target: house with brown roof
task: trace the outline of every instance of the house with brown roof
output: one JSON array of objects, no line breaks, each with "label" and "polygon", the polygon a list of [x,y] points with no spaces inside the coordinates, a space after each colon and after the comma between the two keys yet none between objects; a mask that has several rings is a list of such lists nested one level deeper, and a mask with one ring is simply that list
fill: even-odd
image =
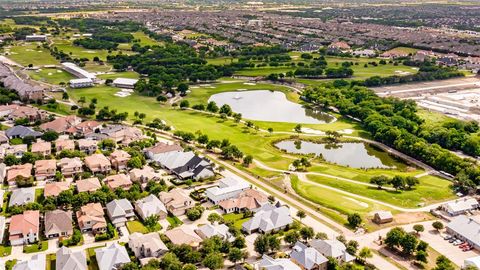
[{"label": "house with brown roof", "polygon": [[28,147],[26,144],[12,145],[5,144],[0,147],[4,150],[4,156],[9,155],[13,155],[17,158],[21,158],[25,152],[26,153],[28,151]]},{"label": "house with brown roof", "polygon": [[113,168],[114,168],[117,170],[123,170],[127,168],[127,164],[131,157],[126,151],[120,150],[116,150],[112,152],[110,156],[110,160]]},{"label": "house with brown roof", "polygon": [[189,209],[195,207],[195,202],[188,195],[183,189],[176,188],[167,192],[163,192],[165,191],[159,193],[159,197],[160,201],[164,204],[168,211],[174,215],[177,216],[183,215]]},{"label": "house with brown roof", "polygon": [[239,212],[250,211],[254,212],[255,210],[260,208],[264,204],[268,203],[268,197],[263,193],[253,189],[248,189],[243,191],[239,194],[237,198],[234,198],[218,202],[219,207],[226,213]]},{"label": "house with brown roof", "polygon": [[37,209],[33,211],[26,211],[22,214],[15,215],[11,217],[9,229],[9,240],[11,245],[16,245],[31,244],[39,240],[39,233],[40,225],[39,227],[40,219],[40,213]]},{"label": "house with brown roof", "polygon": [[75,143],[73,140],[65,139],[57,139],[55,142],[55,146],[57,154],[58,153],[65,150],[71,151],[75,150]]},{"label": "house with brown roof", "polygon": [[119,188],[126,189],[130,189],[130,188],[132,185],[132,183],[128,176],[124,174],[115,174],[117,175],[112,175],[108,176],[104,179],[104,183],[111,189],[113,190]]},{"label": "house with brown roof", "polygon": [[80,210],[76,214],[79,226],[82,232],[92,231],[94,234],[106,232],[107,223],[104,215],[103,206],[99,203],[89,203],[89,204],[82,206]]},{"label": "house with brown roof", "polygon": [[40,125],[40,128],[45,131],[54,131],[58,133],[64,133],[69,129],[72,127],[79,125],[81,123],[82,119],[74,115],[68,115],[70,116],[61,117],[54,119],[54,120]]},{"label": "house with brown roof", "polygon": [[202,240],[199,235],[196,234],[193,229],[190,228],[186,226],[181,226],[165,232],[165,236],[175,245],[180,245],[185,244],[190,246],[194,248],[197,248],[202,241]]},{"label": "house with brown roof", "polygon": [[54,178],[55,177],[56,169],[56,161],[54,160],[37,160],[34,165],[35,171],[35,176],[37,180],[37,181],[50,180]]},{"label": "house with brown roof", "polygon": [[92,154],[96,152],[98,148],[98,143],[96,140],[88,139],[79,139],[78,142],[79,150],[87,154],[88,155]]},{"label": "house with brown roof", "polygon": [[155,160],[156,156],[170,152],[181,151],[183,151],[183,149],[180,145],[176,144],[169,144],[162,142],[160,142],[154,146],[148,148],[144,151],[148,159]]},{"label": "house with brown roof", "polygon": [[51,183],[46,183],[44,189],[44,197],[48,197],[52,196],[56,197],[57,196],[63,191],[65,191],[69,189],[69,183],[65,182],[49,182]]},{"label": "house with brown roof", "polygon": [[45,229],[45,235],[47,238],[66,237],[70,237],[73,233],[73,226],[72,211],[66,211],[60,210],[56,209],[58,210],[49,211],[45,213],[44,227]]},{"label": "house with brown roof", "polygon": [[82,192],[94,192],[99,189],[101,188],[101,184],[97,177],[93,177],[91,178],[89,178],[76,181],[77,190],[79,193]]},{"label": "house with brown roof", "polygon": [[129,173],[131,181],[134,182],[145,183],[151,180],[155,180],[160,178],[158,173],[155,173],[155,171],[152,167],[148,166],[146,166],[141,169],[133,168]]},{"label": "house with brown roof", "polygon": [[127,145],[132,142],[140,140],[143,138],[143,134],[141,130],[137,128],[123,125],[108,125],[107,127],[103,128],[97,133],[93,134],[93,133],[86,137],[96,138],[94,139],[101,140],[107,138],[114,140],[118,144],[123,145]]},{"label": "house with brown roof", "polygon": [[92,173],[109,173],[111,169],[111,165],[110,162],[107,157],[106,157],[102,154],[94,154],[86,157],[84,161],[86,166],[87,166]]},{"label": "house with brown roof", "polygon": [[44,157],[47,156],[49,156],[51,153],[51,143],[49,142],[35,142],[37,143],[33,143],[31,147],[31,152],[35,154],[37,154]]},{"label": "house with brown roof", "polygon": [[27,164],[14,165],[10,167],[7,171],[7,179],[6,179],[9,185],[15,185],[17,179],[26,179],[32,177],[32,171],[33,165],[29,163],[25,163]]},{"label": "house with brown roof", "polygon": [[81,123],[71,127],[66,130],[66,133],[73,135],[77,137],[82,137],[88,135],[97,131],[101,128],[101,123],[98,122],[93,120],[86,120],[88,121],[81,122]]},{"label": "house with brown roof", "polygon": [[30,121],[28,122],[33,122],[45,119],[46,115],[46,113],[42,111],[35,107],[26,106],[14,104],[9,104],[11,105],[4,105],[0,106],[0,117],[6,118],[10,120],[14,121],[18,119],[27,119]]},{"label": "house with brown roof", "polygon": [[72,158],[63,158],[58,162],[58,166],[59,166],[62,173],[65,177],[71,177],[75,175],[83,172],[83,164],[80,158],[76,157]]}]

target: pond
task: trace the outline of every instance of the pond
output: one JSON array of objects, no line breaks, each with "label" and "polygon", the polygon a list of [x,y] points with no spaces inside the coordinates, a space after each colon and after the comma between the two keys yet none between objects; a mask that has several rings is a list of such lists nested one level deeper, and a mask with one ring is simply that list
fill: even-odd
[{"label": "pond", "polygon": [[325,161],[338,164],[339,165],[357,168],[394,168],[403,167],[407,165],[392,157],[387,153],[368,144],[360,142],[353,142],[332,144],[318,143],[305,141],[285,140],[275,144],[276,147],[287,152],[297,154],[314,154],[317,156],[322,156]]},{"label": "pond", "polygon": [[210,97],[209,102],[214,101],[219,107],[227,103],[235,113],[241,113],[243,118],[253,120],[275,122],[286,122],[308,124],[320,124],[332,122],[336,119],[333,116],[321,111],[304,108],[302,105],[289,101],[284,93],[278,91],[258,90],[252,91],[243,91],[227,92],[215,94]]}]

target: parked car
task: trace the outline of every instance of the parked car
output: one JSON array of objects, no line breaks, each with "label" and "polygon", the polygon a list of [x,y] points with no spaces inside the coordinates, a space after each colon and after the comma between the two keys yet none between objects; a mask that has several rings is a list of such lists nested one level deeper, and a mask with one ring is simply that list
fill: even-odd
[{"label": "parked car", "polygon": [[445,240],[449,240],[453,237],[450,235],[446,235],[446,237],[445,235],[443,239]]},{"label": "parked car", "polygon": [[462,249],[463,252],[464,250],[464,252],[472,250],[474,248],[472,246],[468,246]]},{"label": "parked car", "polygon": [[453,237],[449,239],[448,242],[451,243],[455,242],[457,239]]}]

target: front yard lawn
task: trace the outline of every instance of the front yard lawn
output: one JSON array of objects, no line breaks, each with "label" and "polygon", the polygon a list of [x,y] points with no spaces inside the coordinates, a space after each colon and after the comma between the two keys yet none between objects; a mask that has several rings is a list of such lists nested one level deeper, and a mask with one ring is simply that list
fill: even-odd
[{"label": "front yard lawn", "polygon": [[86,253],[87,255],[87,260],[88,270],[99,270],[99,269],[96,258],[96,254],[95,249],[101,248],[105,246],[98,246],[96,247],[88,248]]},{"label": "front yard lawn", "polygon": [[250,219],[251,218],[244,218],[244,217],[243,213],[231,213],[223,215],[225,222],[233,222],[235,228],[242,230],[242,224]]},{"label": "front yard lawn", "polygon": [[126,224],[128,230],[130,234],[135,233],[133,232],[138,232],[144,234],[148,233],[148,229],[139,221],[138,220],[134,220],[132,221],[128,221]]},{"label": "front yard lawn", "polygon": [[23,247],[23,252],[26,253],[33,253],[47,250],[48,248],[48,241],[41,241],[41,242],[26,246]]},{"label": "front yard lawn", "polygon": [[10,255],[12,250],[12,248],[13,247],[9,246],[0,245],[0,257],[4,257]]},{"label": "front yard lawn", "polygon": [[169,213],[166,219],[167,219],[167,220],[170,224],[172,228],[174,228],[183,224],[183,222],[175,216],[170,214]]}]

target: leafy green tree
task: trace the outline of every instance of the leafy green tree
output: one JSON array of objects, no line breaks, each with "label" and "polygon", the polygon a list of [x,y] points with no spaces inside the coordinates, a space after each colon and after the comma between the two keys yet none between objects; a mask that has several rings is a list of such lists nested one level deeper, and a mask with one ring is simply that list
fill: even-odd
[{"label": "leafy green tree", "polygon": [[302,210],[298,210],[300,211],[297,211],[296,216],[301,220],[305,218],[306,217],[306,213]]},{"label": "leafy green tree", "polygon": [[315,234],[314,235],[314,231],[312,227],[302,227],[299,232],[300,232],[301,238],[306,241],[313,238]]},{"label": "leafy green tree", "polygon": [[215,102],[214,101],[210,101],[207,105],[207,108],[206,108],[208,112],[215,113],[217,113],[219,109]]},{"label": "leafy green tree", "polygon": [[181,109],[182,108],[188,108],[190,105],[188,100],[182,100],[179,105]]},{"label": "leafy green tree", "polygon": [[416,252],[415,257],[415,261],[423,263],[427,263],[428,261],[427,256],[428,258],[428,253],[422,250],[420,250]]},{"label": "leafy green tree", "polygon": [[424,226],[420,224],[415,224],[413,227],[414,231],[418,234],[419,234],[424,231]]},{"label": "leafy green tree", "polygon": [[224,221],[223,217],[217,213],[212,213],[208,216],[207,220],[211,223],[212,223],[212,224],[216,222],[219,223],[223,223]]},{"label": "leafy green tree", "polygon": [[347,219],[348,223],[351,227],[356,228],[362,223],[362,219],[360,215],[358,213],[354,213],[352,214],[348,214]]},{"label": "leafy green tree", "polygon": [[402,250],[403,253],[407,255],[411,255],[416,249],[418,242],[417,238],[414,236],[410,234],[405,234],[400,241],[399,245],[401,246]]},{"label": "leafy green tree", "polygon": [[388,232],[385,238],[385,243],[387,246],[388,247],[392,249],[398,246],[400,246],[401,241],[406,234],[406,233],[402,228],[396,227],[395,227]]},{"label": "leafy green tree", "polygon": [[224,264],[223,257],[220,253],[211,253],[207,255],[202,262],[203,265],[208,268],[214,270],[223,268]]},{"label": "leafy green tree", "polygon": [[436,258],[436,267],[435,267],[431,270],[454,270],[455,268],[452,263],[448,258],[443,255],[440,256]]},{"label": "leafy green tree", "polygon": [[443,223],[439,221],[436,221],[432,223],[432,227],[438,231],[442,230],[444,227]]},{"label": "leafy green tree", "polygon": [[241,260],[244,256],[244,251],[241,250],[241,249],[234,247],[232,248],[231,248],[228,254],[228,259],[236,265],[237,262]]},{"label": "leafy green tree", "polygon": [[294,131],[298,133],[299,135],[302,131],[302,127],[301,124],[297,124],[294,129]]},{"label": "leafy green tree", "polygon": [[133,157],[127,162],[127,166],[131,168],[134,168],[141,169],[143,166],[141,158],[137,156],[134,157]]},{"label": "leafy green tree", "polygon": [[272,252],[279,249],[280,247],[280,241],[277,237],[276,235],[266,234],[262,235],[260,235],[255,239],[254,244],[254,249],[256,252],[261,254],[268,253]]},{"label": "leafy green tree", "polygon": [[383,175],[378,175],[380,176],[375,176],[370,179],[370,183],[376,185],[377,185],[378,189],[382,189],[382,185],[383,186],[389,183],[389,178]]},{"label": "leafy green tree", "polygon": [[243,159],[243,166],[248,167],[249,167],[249,166],[252,162],[253,161],[253,157],[250,155],[246,155]]},{"label": "leafy green tree", "polygon": [[293,246],[299,239],[300,237],[299,233],[295,230],[291,230],[287,232],[284,237],[284,241],[289,244]]},{"label": "leafy green tree", "polygon": [[144,219],[144,224],[147,229],[151,232],[158,230],[160,226],[159,227],[158,219],[159,219],[158,215],[150,215]]},{"label": "leafy green tree", "polygon": [[188,210],[186,214],[189,220],[194,221],[200,219],[205,209],[201,206],[196,206]]},{"label": "leafy green tree", "polygon": [[359,251],[358,256],[364,263],[366,259],[369,258],[373,257],[372,251],[367,247],[364,247]]}]

